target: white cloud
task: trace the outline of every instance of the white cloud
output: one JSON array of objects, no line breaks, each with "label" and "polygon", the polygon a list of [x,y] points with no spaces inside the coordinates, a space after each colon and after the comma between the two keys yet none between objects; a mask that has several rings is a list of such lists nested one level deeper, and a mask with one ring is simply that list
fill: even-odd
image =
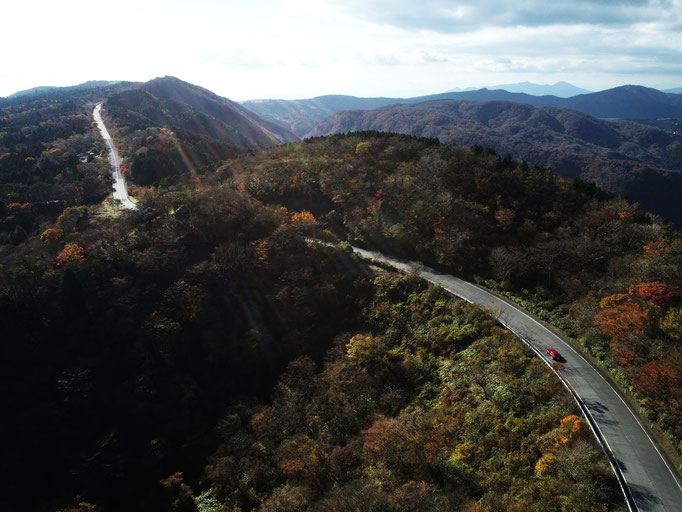
[{"label": "white cloud", "polygon": [[3,49],[3,68],[0,72],[0,96],[38,85],[68,85],[91,79],[144,80],[169,73],[234,99],[261,97],[297,98],[330,93],[393,96],[407,96],[439,92],[456,87],[528,80],[547,82],[566,80],[593,90],[628,83],[681,85],[682,41],[682,0],[568,1],[543,2],[532,0],[526,2],[426,0],[274,0],[247,2],[232,0],[197,0],[190,5],[179,0],[121,0],[114,6],[82,0],[49,1],[36,0],[11,6],[3,11],[3,40],[12,43]]}]

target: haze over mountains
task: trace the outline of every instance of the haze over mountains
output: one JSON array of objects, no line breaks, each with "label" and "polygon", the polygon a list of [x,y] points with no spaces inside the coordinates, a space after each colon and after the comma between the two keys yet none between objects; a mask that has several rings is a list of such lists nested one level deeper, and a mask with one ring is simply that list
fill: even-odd
[{"label": "haze over mountains", "polygon": [[80,90],[85,90],[104,87],[119,84],[125,82],[117,81],[91,80],[78,85],[64,87],[52,86],[41,86],[19,91],[7,96],[8,99],[24,98],[27,97],[37,96],[48,93],[59,92],[57,91],[64,92]]},{"label": "haze over mountains", "polygon": [[[559,97],[569,97],[592,92],[564,81],[557,82],[553,84],[539,84],[525,81],[517,83],[493,85],[484,87],[484,88],[494,90],[501,89],[510,92],[522,93],[539,96],[544,95],[553,95]],[[480,87],[469,87],[465,88],[455,88],[447,92],[464,92],[482,89]]]},{"label": "haze over mountains", "polygon": [[266,119],[287,127],[303,138],[320,121],[332,113],[344,110],[369,109],[378,108],[394,104],[412,104],[434,100],[507,101],[527,104],[538,107],[556,107],[577,110],[599,118],[649,119],[660,117],[682,117],[682,95],[662,92],[655,89],[631,85],[627,85],[607,90],[565,98],[554,96],[534,96],[530,94],[484,89],[462,92],[452,92],[409,98],[361,98],[333,95],[300,100],[252,100],[241,104]]}]

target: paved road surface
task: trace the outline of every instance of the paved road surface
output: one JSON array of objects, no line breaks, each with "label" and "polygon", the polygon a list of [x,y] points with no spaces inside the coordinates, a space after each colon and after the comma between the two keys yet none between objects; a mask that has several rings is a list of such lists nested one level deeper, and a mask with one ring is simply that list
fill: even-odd
[{"label": "paved road surface", "polygon": [[125,178],[120,170],[120,158],[112,139],[101,117],[100,111],[102,103],[96,105],[93,111],[93,116],[97,124],[101,134],[107,146],[110,163],[112,171],[113,187],[113,193],[114,199],[118,201],[123,208],[130,209],[137,209],[136,204],[131,201],[128,195]]},{"label": "paved road surface", "polygon": [[[590,421],[592,429],[605,450],[618,477],[630,510],[682,512],[682,486],[679,479],[629,406],[597,370],[556,333],[504,300],[470,283],[425,267],[420,267],[421,277],[444,288],[453,294],[492,312],[504,325],[516,334],[549,364],[550,360],[545,353],[545,348],[556,348],[563,357],[565,368],[560,375]],[[403,271],[410,271],[413,267],[409,262],[386,256],[379,253],[353,248],[358,255],[364,258],[377,260]]]}]

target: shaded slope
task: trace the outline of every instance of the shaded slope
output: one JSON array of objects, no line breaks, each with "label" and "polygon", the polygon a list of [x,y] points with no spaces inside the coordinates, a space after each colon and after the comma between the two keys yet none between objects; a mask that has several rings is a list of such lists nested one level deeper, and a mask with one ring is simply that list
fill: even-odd
[{"label": "shaded slope", "polygon": [[234,102],[218,96],[207,90],[172,77],[165,77],[152,80],[135,89],[111,96],[107,103],[110,115],[118,122],[134,128],[140,128],[152,125],[171,127],[201,136],[206,136],[236,150],[261,148],[297,139],[294,135],[278,126],[270,124]]},{"label": "shaded slope", "polygon": [[142,184],[150,184],[166,176],[177,174],[244,152],[268,147],[298,139],[296,135],[281,127],[262,119],[238,104],[202,88],[172,77],[164,77],[152,80],[133,89],[110,96],[106,104],[107,114],[119,130],[115,135],[125,140],[128,151],[123,158],[128,160],[133,179]]}]

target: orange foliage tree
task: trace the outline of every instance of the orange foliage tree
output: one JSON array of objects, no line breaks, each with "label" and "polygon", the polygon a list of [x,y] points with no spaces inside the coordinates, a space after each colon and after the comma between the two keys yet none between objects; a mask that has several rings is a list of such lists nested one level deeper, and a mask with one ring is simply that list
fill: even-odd
[{"label": "orange foliage tree", "polygon": [[642,307],[627,296],[623,294],[616,294],[605,298],[600,303],[600,309],[595,318],[598,326],[603,333],[615,341],[622,341],[643,334],[649,326],[650,320],[649,310]]},{"label": "orange foliage tree", "polygon": [[292,215],[291,220],[292,224],[308,226],[316,225],[317,221],[312,213],[306,210],[301,211],[303,212],[297,212]]},{"label": "orange foliage tree", "polygon": [[62,268],[70,264],[78,264],[85,260],[85,252],[84,248],[77,244],[67,244],[64,248],[58,255],[53,264],[53,268],[56,269]]},{"label": "orange foliage tree", "polygon": [[565,444],[574,439],[583,436],[588,432],[586,424],[581,418],[576,415],[570,415],[563,418],[560,422],[561,429],[559,434],[554,438],[557,445]]},{"label": "orange foliage tree", "polygon": [[59,228],[47,228],[40,236],[41,241],[51,244],[59,240],[63,235],[63,230]]},{"label": "orange foliage tree", "polygon": [[32,209],[33,204],[29,202],[23,203],[11,203],[7,205],[8,214],[13,215],[28,210]]},{"label": "orange foliage tree", "polygon": [[653,397],[661,399],[667,398],[677,384],[679,377],[676,373],[663,366],[657,361],[651,361],[643,366],[640,372],[637,383],[642,390]]},{"label": "orange foliage tree", "polygon": [[661,238],[642,247],[644,254],[651,257],[655,257],[663,255],[669,248],[669,244],[667,238]]}]

